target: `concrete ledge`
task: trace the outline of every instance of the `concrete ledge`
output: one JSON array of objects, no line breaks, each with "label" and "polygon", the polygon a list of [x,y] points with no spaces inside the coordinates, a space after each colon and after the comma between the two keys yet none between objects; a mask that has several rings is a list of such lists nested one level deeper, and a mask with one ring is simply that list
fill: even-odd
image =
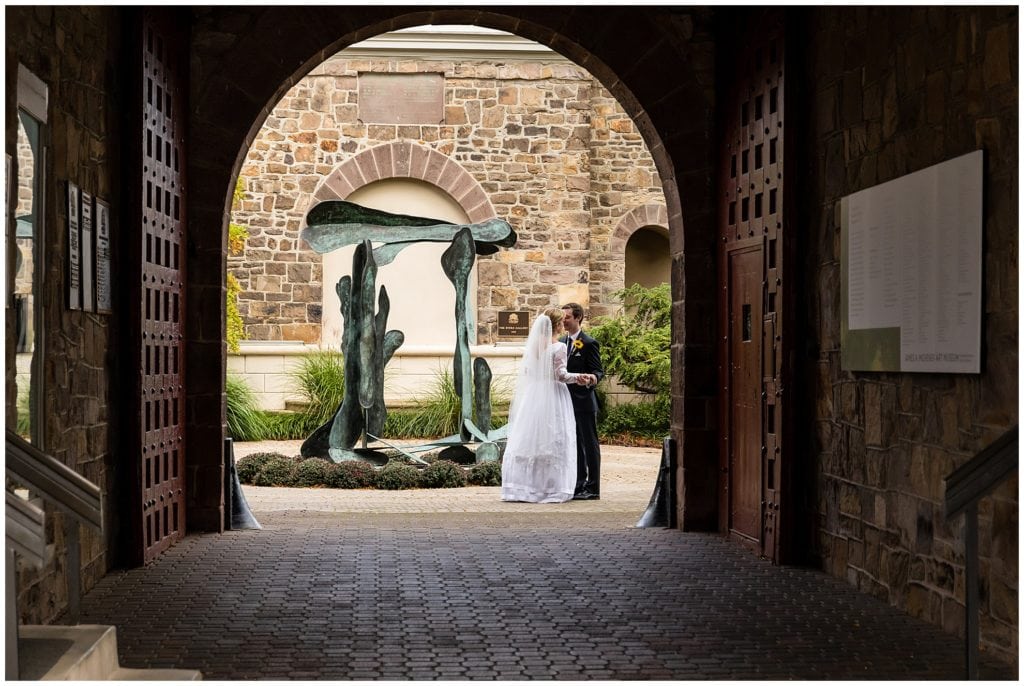
[{"label": "concrete ledge", "polygon": [[19,662],[21,680],[55,680],[78,681],[114,680],[199,680],[203,677],[199,671],[178,669],[128,669],[120,667],[117,646],[116,627],[107,625],[27,625],[19,627]]}]

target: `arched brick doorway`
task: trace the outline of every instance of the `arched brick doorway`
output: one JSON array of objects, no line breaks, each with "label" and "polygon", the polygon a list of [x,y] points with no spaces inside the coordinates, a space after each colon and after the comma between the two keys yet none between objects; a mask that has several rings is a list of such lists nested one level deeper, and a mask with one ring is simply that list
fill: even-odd
[{"label": "arched brick doorway", "polygon": [[413,11],[398,7],[213,7],[196,9],[192,30],[192,68],[189,166],[190,222],[188,299],[194,304],[188,313],[188,441],[186,449],[190,489],[188,522],[196,530],[218,530],[222,527],[220,450],[224,431],[223,380],[226,367],[223,318],[227,223],[232,184],[248,148],[274,103],[310,69],[349,45],[382,32],[424,24],[472,24],[508,31],[553,48],[591,72],[619,101],[647,143],[664,184],[673,266],[674,333],[673,432],[679,452],[679,523],[687,530],[713,529],[716,525],[714,322],[714,204],[712,196],[712,140],[714,47],[710,11],[700,8],[580,7],[551,8],[519,7],[496,11],[454,7]]}]

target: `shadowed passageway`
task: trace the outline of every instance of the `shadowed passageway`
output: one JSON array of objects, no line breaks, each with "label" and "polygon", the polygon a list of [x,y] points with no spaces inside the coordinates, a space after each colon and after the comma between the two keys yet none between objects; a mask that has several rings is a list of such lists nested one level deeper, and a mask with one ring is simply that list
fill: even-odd
[{"label": "shadowed passageway", "polygon": [[[255,509],[264,530],[190,536],[148,567],[110,574],[84,598],[82,622],[117,624],[122,664],[135,667],[190,667],[202,670],[205,679],[282,678],[327,679],[816,679],[955,679],[963,674],[963,642],[815,570],[770,565],[719,536],[630,527],[635,517],[623,514],[610,497],[555,506],[499,504],[492,512],[338,512]],[[455,490],[395,492],[390,496],[457,502]],[[1009,668],[986,665],[989,678],[1014,678]],[[256,492],[250,501],[267,500]]]}]

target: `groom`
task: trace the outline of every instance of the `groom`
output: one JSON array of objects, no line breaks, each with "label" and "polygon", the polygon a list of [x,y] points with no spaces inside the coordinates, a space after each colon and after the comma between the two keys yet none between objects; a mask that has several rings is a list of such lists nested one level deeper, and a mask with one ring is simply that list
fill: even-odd
[{"label": "groom", "polygon": [[600,451],[596,425],[598,406],[595,390],[596,385],[604,376],[600,356],[598,342],[580,329],[584,316],[583,307],[577,303],[569,303],[561,307],[564,313],[563,326],[568,334],[560,339],[567,347],[567,371],[573,373],[584,373],[592,375],[595,381],[589,385],[568,384],[573,407],[576,425],[578,468],[574,499],[585,500],[600,499]]}]

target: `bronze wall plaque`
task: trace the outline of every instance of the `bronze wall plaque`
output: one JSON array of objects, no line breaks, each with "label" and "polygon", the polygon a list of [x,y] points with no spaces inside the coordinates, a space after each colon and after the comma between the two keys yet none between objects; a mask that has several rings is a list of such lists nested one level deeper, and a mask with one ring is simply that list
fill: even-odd
[{"label": "bronze wall plaque", "polygon": [[415,125],[437,125],[444,121],[444,75],[439,73],[394,74],[390,73],[360,73],[358,79],[358,97],[359,119],[364,123]]},{"label": "bronze wall plaque", "polygon": [[498,311],[498,337],[503,338],[526,338],[529,334],[530,322],[530,315],[528,311]]}]

